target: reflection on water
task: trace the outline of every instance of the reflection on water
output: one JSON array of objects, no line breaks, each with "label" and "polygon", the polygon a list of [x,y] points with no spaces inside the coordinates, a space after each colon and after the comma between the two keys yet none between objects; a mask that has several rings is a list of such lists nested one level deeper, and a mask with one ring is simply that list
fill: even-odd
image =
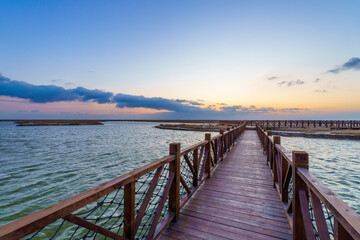
[{"label": "reflection on water", "polygon": [[172,142],[181,142],[183,148],[204,140],[204,132],[199,132],[164,130],[155,128],[156,123],[124,122],[107,122],[103,125],[97,126],[61,126],[17,127],[11,122],[0,122],[0,226],[9,222],[53,204],[151,162],[168,154],[168,145]]},{"label": "reflection on water", "polygon": [[356,140],[319,139],[296,137],[281,137],[281,144],[288,150],[299,150],[308,152],[309,158],[310,171],[334,192],[344,201],[352,207],[356,211],[360,214],[360,141]]}]

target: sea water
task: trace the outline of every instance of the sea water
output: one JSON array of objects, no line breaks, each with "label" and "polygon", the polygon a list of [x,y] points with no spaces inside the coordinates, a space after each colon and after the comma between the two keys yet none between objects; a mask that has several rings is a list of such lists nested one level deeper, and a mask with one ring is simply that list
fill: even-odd
[{"label": "sea water", "polygon": [[173,142],[180,142],[183,148],[204,140],[204,132],[165,130],[154,128],[159,123],[133,122],[106,122],[102,125],[76,126],[42,126],[18,127],[12,122],[0,122],[0,226],[46,207],[126,173],[169,154],[169,144]]},{"label": "sea water", "polygon": [[[137,122],[106,122],[102,125],[82,126],[44,126],[18,127],[12,122],[0,122],[0,226],[51,205],[144,165],[160,158],[168,154],[170,142],[180,142],[183,148],[204,140],[204,132],[166,130],[154,128],[159,123]],[[310,171],[356,211],[360,213],[360,141],[325,139],[298,138],[281,137],[282,145],[289,150],[300,150],[307,151],[310,156]]]},{"label": "sea water", "polygon": [[281,145],[290,151],[297,150],[304,151],[309,154],[309,170],[322,182],[335,193],[345,202],[360,214],[360,140],[329,139],[294,137],[281,137]]}]

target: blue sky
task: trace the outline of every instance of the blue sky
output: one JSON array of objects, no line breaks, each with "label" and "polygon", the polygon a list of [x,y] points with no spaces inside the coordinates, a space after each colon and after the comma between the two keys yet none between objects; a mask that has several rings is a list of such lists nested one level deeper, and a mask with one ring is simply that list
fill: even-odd
[{"label": "blue sky", "polygon": [[[112,100],[107,103],[100,103],[92,98],[74,97],[68,101],[36,103],[27,97],[14,96],[3,90],[0,97],[0,118],[69,117],[80,116],[92,118],[180,118],[184,116],[192,118],[313,118],[358,119],[360,115],[360,98],[357,93],[360,89],[360,72],[356,61],[360,56],[360,1],[305,1],[297,2],[275,1],[184,1],[0,1],[0,72],[4,78],[37,86],[48,86],[53,85],[73,93],[75,89],[81,88],[91,91],[111,92],[113,96],[120,94],[139,100],[138,104],[119,104]],[[164,99],[165,108],[155,107],[143,99]],[[165,105],[174,103],[184,105],[174,109]],[[225,103],[228,108],[224,109],[219,103]],[[25,96],[33,95],[29,89]],[[203,104],[194,106],[191,101]],[[355,59],[355,65],[351,65],[351,59]],[[186,113],[177,109],[189,109]],[[298,109],[289,112],[283,109]],[[187,101],[176,103],[176,99]]]}]

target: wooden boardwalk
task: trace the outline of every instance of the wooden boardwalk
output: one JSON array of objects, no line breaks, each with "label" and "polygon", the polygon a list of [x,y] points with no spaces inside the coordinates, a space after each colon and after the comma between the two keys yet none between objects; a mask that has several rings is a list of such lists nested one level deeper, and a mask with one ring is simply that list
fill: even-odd
[{"label": "wooden boardwalk", "polygon": [[277,192],[273,185],[273,179],[270,171],[266,163],[266,159],[256,132],[252,130],[246,130],[241,136],[231,151],[219,165],[210,178],[202,184],[194,195],[181,210],[181,216],[178,222],[170,224],[167,229],[163,232],[159,239],[267,239],[292,239],[292,234]]}]

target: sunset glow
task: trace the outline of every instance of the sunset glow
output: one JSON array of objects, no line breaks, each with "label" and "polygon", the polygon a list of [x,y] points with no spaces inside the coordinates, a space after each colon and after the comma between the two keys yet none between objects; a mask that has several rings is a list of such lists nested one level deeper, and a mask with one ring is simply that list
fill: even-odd
[{"label": "sunset glow", "polygon": [[1,1],[0,6],[0,25],[1,29],[0,48],[0,119],[41,118],[159,119],[360,119],[360,6],[356,1],[343,2],[307,1],[299,3],[258,1],[251,3],[239,1],[180,1],[133,2],[105,1],[30,1]]}]

